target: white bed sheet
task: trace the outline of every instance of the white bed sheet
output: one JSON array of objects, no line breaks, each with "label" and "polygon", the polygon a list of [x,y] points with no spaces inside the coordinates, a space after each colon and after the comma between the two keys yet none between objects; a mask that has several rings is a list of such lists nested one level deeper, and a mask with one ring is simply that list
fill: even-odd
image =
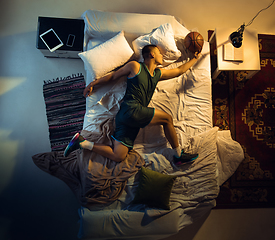
[{"label": "white bed sheet", "polygon": [[[164,110],[172,115],[180,143],[187,152],[196,152],[200,154],[198,160],[191,167],[183,169],[176,169],[172,162],[172,152],[160,126],[148,127],[141,130],[135,142],[134,149],[142,155],[147,163],[151,163],[154,170],[178,175],[178,181],[173,188],[171,196],[171,214],[175,214],[179,217],[176,228],[162,228],[169,220],[169,213],[145,208],[140,213],[140,217],[136,216],[137,222],[132,222],[132,212],[119,207],[129,203],[132,199],[135,188],[131,184],[131,178],[125,192],[117,202],[107,208],[94,211],[84,208],[80,210],[81,224],[80,235],[87,239],[114,239],[118,238],[133,239],[145,238],[152,239],[160,239],[175,233],[184,227],[194,222],[197,217],[201,216],[215,206],[215,199],[218,194],[219,186],[232,175],[243,158],[243,152],[239,144],[231,139],[230,131],[218,132],[217,128],[213,128],[212,119],[212,101],[209,45],[206,41],[202,51],[202,58],[188,71],[180,77],[159,83],[152,99],[150,106]],[[178,46],[182,53],[182,57],[178,62],[171,64],[168,68],[177,66],[191,57],[182,44],[181,40],[189,31],[172,16],[123,13],[110,13],[92,10],[88,10],[81,16],[85,19],[84,51],[89,49],[113,36],[118,32],[123,30],[128,41],[130,42],[140,35],[148,33],[160,25],[167,22],[172,24]],[[124,95],[127,80],[123,78],[116,83],[103,86],[87,99],[87,105],[83,129],[95,133],[100,131],[99,125],[107,119],[114,118]],[[154,221],[145,228],[140,222],[146,216],[152,218],[157,217],[159,222],[155,226]],[[91,81],[89,72],[86,71],[86,81]],[[104,232],[100,226],[110,230]],[[106,211],[111,211],[110,215],[106,216]]]}]

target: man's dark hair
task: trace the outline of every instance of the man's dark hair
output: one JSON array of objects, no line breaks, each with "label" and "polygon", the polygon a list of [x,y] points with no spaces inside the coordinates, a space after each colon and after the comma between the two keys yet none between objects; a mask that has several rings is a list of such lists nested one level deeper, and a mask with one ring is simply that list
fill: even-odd
[{"label": "man's dark hair", "polygon": [[142,52],[143,59],[144,59],[148,58],[151,52],[154,48],[157,48],[157,46],[152,44],[148,45],[147,45],[143,47]]}]

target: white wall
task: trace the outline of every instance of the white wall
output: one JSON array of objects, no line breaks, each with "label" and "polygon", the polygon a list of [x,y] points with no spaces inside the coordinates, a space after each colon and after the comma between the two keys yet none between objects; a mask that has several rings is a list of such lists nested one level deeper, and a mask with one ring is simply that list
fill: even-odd
[{"label": "white wall", "polygon": [[[197,28],[202,33],[205,38],[207,37],[207,30],[222,27],[232,27],[237,29],[241,24],[249,22],[256,14],[260,10],[268,6],[272,0],[229,0],[210,0],[206,1],[198,0],[189,1],[179,0],[138,0],[140,1],[130,0],[127,1],[123,0],[83,0],[79,1],[67,0],[49,0],[45,1],[41,0],[9,0],[11,1],[1,2],[0,17],[0,22],[1,36],[9,35],[32,31],[36,29],[37,15],[65,17],[78,17],[87,9],[93,9],[109,11],[122,12],[153,13],[168,14],[173,15],[183,20],[188,29]],[[275,34],[275,3],[271,8],[259,14],[251,26],[263,34]]]},{"label": "white wall", "polygon": [[[37,21],[38,16],[48,16],[77,18],[87,9],[91,8],[101,10],[123,12],[154,13],[169,14],[181,18],[186,27],[190,29],[198,29],[207,40],[207,30],[219,27],[232,27],[237,29],[243,22],[248,23],[260,9],[266,7],[271,0],[233,0],[229,1],[221,0],[195,0],[191,1],[175,0],[79,0],[10,0],[0,2],[0,239],[7,240],[15,240],[20,239],[33,240],[76,239],[78,228],[77,222],[78,218],[77,214],[78,204],[72,193],[63,182],[48,175],[40,170],[33,164],[31,156],[37,153],[50,151],[45,107],[42,92],[43,80],[65,76],[80,72],[84,73],[82,60],[52,59],[44,58],[40,52],[35,48]],[[220,239],[274,239],[274,209],[248,209],[246,210],[216,210],[212,211],[206,221],[202,221],[195,226],[190,226],[173,239],[193,239],[197,240]],[[251,26],[263,34],[275,34],[275,5],[259,15]]]}]

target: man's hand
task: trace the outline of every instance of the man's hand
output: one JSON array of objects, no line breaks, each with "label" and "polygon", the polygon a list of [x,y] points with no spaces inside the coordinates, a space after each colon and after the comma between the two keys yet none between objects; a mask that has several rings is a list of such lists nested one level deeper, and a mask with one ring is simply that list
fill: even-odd
[{"label": "man's hand", "polygon": [[93,88],[93,86],[92,82],[84,89],[83,94],[85,98],[91,96]]}]

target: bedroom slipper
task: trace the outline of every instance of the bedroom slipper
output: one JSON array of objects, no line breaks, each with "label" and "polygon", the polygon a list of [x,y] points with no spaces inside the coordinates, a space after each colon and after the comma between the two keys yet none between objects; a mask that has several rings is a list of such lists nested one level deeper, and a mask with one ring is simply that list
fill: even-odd
[{"label": "bedroom slipper", "polygon": [[194,160],[198,158],[198,154],[192,154],[184,153],[183,150],[180,157],[178,157],[174,156],[174,162],[176,166],[180,166],[188,163],[192,163]]},{"label": "bedroom slipper", "polygon": [[84,141],[85,139],[78,133],[76,133],[73,137],[70,142],[67,146],[65,150],[63,155],[65,156],[63,157],[66,157],[72,152],[80,148],[81,148],[80,143]]}]

